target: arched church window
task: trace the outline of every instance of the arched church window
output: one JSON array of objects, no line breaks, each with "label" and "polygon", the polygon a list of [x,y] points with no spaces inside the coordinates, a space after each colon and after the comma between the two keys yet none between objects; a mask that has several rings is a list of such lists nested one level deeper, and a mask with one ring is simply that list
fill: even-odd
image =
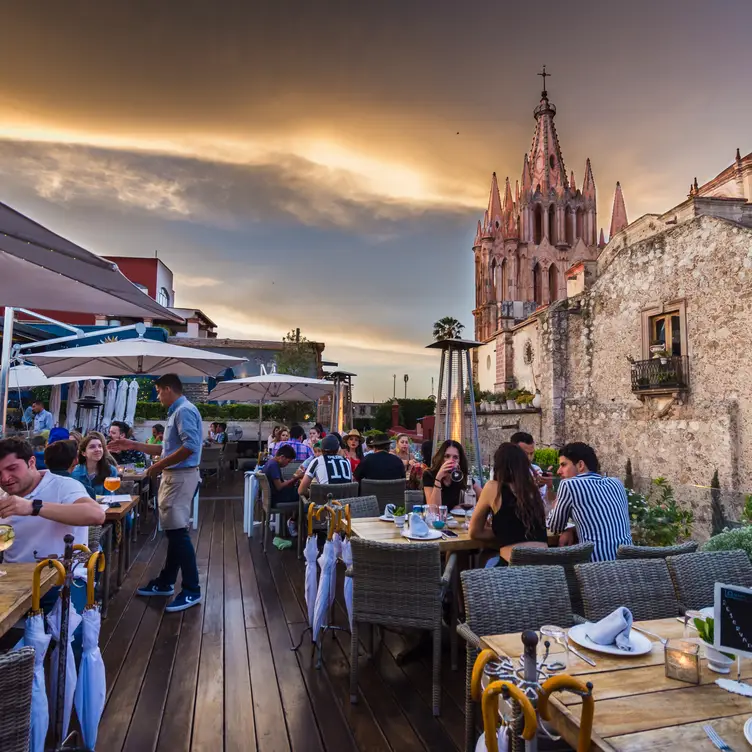
[{"label": "arched church window", "polygon": [[584,232],[584,213],[582,208],[578,208],[576,215],[576,238],[578,239],[583,238]]},{"label": "arched church window", "polygon": [[558,242],[558,239],[556,229],[556,212],[555,207],[553,204],[549,206],[548,213],[548,236],[550,244],[554,244]]},{"label": "arched church window", "polygon": [[540,204],[536,204],[534,211],[534,244],[540,244],[543,236],[543,223],[542,208]]},{"label": "arched church window", "polygon": [[549,294],[550,302],[552,302],[558,299],[558,270],[555,264],[553,262],[548,269]]},{"label": "arched church window", "polygon": [[501,263],[500,278],[501,300],[507,300],[511,298],[509,286],[508,264],[505,258]]},{"label": "arched church window", "polygon": [[497,271],[497,262],[495,258],[491,261],[490,274],[491,300],[496,300]]},{"label": "arched church window", "polygon": [[574,245],[573,219],[574,213],[571,207],[567,207],[565,218],[566,218],[565,226],[566,238],[566,243],[571,246]]},{"label": "arched church window", "polygon": [[550,155],[549,160],[549,162],[550,168],[554,168],[555,164],[555,159],[554,155]]},{"label": "arched church window", "polygon": [[539,263],[536,263],[533,268],[533,293],[534,301],[537,305],[541,305],[543,303],[542,296],[542,271]]}]

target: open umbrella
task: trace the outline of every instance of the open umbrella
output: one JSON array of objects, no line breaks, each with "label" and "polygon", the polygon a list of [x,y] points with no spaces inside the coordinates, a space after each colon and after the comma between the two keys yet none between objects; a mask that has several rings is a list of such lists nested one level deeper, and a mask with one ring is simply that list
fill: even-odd
[{"label": "open umbrella", "polygon": [[29,365],[18,365],[9,369],[9,374],[8,379],[9,389],[20,389],[24,390],[34,387],[61,385],[67,384],[88,379],[96,379],[96,376],[81,376],[69,377],[65,376],[55,377],[48,377],[37,366]]},{"label": "open umbrella", "polygon": [[113,421],[123,421],[125,417],[128,389],[128,384],[127,380],[123,379],[118,383],[114,412]]},{"label": "open umbrella", "polygon": [[[73,705],[77,676],[76,666],[72,646],[74,633],[82,621],[81,615],[71,606],[69,613],[68,636],[68,644],[62,649],[67,649],[68,653],[66,665],[63,729],[63,737],[67,736]],[[51,664],[54,668],[59,662],[61,618],[62,603],[59,597],[52,610],[47,617],[47,622],[53,638],[58,643],[52,654]],[[56,670],[52,670],[50,685],[53,706],[51,716],[55,716],[55,704],[57,696],[57,689],[58,675]]]},{"label": "open umbrella", "polygon": [[158,375],[173,373],[184,376],[211,376],[246,361],[246,358],[230,356],[202,349],[187,347],[139,337],[28,355],[28,359],[40,367],[47,376],[74,375],[94,371],[103,375],[114,376],[127,376],[143,374]]},{"label": "open umbrella", "polygon": [[134,422],[138,396],[139,386],[138,382],[134,378],[128,386],[128,390],[126,406],[125,422],[130,426],[132,426]]},{"label": "open umbrella", "polygon": [[53,425],[57,425],[59,423],[59,419],[61,404],[61,385],[52,385],[49,403],[49,410],[53,419]]},{"label": "open umbrella", "polygon": [[104,431],[110,425],[113,419],[118,388],[116,382],[113,380],[108,380],[104,402],[102,425]]},{"label": "open umbrella", "polygon": [[74,430],[76,427],[77,407],[76,403],[79,397],[79,391],[78,382],[74,382],[69,385],[68,392],[67,406],[66,419],[66,423],[65,427],[70,431]]},{"label": "open umbrella", "polygon": [[85,746],[93,751],[96,747],[97,733],[106,698],[106,680],[105,669],[99,646],[99,639],[101,624],[101,614],[94,598],[96,571],[104,571],[105,561],[102,553],[93,553],[87,563],[87,605],[82,616],[83,621],[82,632],[83,650],[75,692],[75,706]]}]

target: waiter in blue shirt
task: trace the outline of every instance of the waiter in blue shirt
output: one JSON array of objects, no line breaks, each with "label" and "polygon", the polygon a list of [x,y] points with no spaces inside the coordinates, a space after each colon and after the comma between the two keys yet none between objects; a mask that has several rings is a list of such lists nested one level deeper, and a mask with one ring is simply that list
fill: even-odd
[{"label": "waiter in blue shirt", "polygon": [[159,576],[136,591],[141,596],[172,596],[179,570],[182,574],[182,590],[164,610],[170,612],[183,611],[201,602],[201,596],[195,552],[188,530],[192,504],[200,479],[199,468],[202,444],[202,423],[199,411],[183,394],[183,384],[175,374],[166,374],[156,380],[155,385],[160,403],[169,410],[162,445],[142,443],[127,439],[112,440],[107,448],[114,451],[135,450],[161,457],[146,471],[152,478],[162,472],[158,498],[160,523],[168,539],[166,562]]}]

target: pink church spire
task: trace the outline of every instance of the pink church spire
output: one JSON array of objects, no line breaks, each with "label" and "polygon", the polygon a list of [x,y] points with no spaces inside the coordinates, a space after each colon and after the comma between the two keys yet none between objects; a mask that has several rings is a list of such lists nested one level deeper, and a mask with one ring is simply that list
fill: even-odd
[{"label": "pink church spire", "polygon": [[589,157],[586,161],[585,176],[582,192],[583,196],[590,199],[595,200],[596,192],[595,183]]},{"label": "pink church spire", "polygon": [[502,219],[502,209],[500,196],[496,173],[493,172],[489,197],[488,212],[488,219],[490,223],[490,226],[494,226],[495,221],[501,223]]},{"label": "pink church spire", "polygon": [[620,182],[617,182],[614,198],[610,230],[610,238],[612,238],[619,232],[628,226],[628,222],[625,204]]},{"label": "pink church spire", "polygon": [[545,68],[542,74],[544,81],[544,87],[539,105],[534,110],[536,126],[529,158],[532,185],[535,190],[540,186],[541,192],[546,196],[551,189],[560,194],[564,191],[567,181],[566,171],[554,122],[556,107],[549,102],[547,92],[545,88],[545,78],[551,74],[546,73]]},{"label": "pink church spire", "polygon": [[522,194],[527,197],[532,188],[532,179],[530,169],[530,164],[527,153],[525,154],[523,163],[522,182]]},{"label": "pink church spire", "polygon": [[577,188],[576,184],[575,177],[573,170],[572,170],[570,174],[570,182],[569,186],[572,193],[576,193]]},{"label": "pink church spire", "polygon": [[515,206],[512,196],[511,185],[507,176],[505,186],[504,209],[504,219],[505,237],[516,237],[516,227],[517,229]]},{"label": "pink church spire", "polygon": [[602,229],[601,227],[600,232],[599,241],[598,246],[601,248],[605,247],[606,243],[605,240],[603,227]]}]

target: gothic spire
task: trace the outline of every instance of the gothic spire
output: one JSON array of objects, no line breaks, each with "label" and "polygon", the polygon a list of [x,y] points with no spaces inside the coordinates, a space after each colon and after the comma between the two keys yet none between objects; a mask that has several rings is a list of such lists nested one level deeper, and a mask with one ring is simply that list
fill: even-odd
[{"label": "gothic spire", "polygon": [[522,191],[523,195],[527,196],[532,187],[532,180],[530,168],[530,164],[527,153],[525,154],[523,163],[522,182]]},{"label": "gothic spire", "polygon": [[505,237],[515,237],[516,233],[516,225],[515,206],[512,197],[511,185],[508,177],[507,176],[505,186],[504,209],[504,217]]},{"label": "gothic spire", "polygon": [[592,199],[594,202],[596,195],[595,183],[589,158],[586,159],[585,178],[583,182],[582,194],[587,199]]},{"label": "gothic spire", "polygon": [[600,232],[599,241],[598,246],[601,248],[605,247],[606,243],[605,240],[603,227],[602,229],[601,227]]},{"label": "gothic spire", "polygon": [[628,222],[624,199],[621,187],[619,182],[617,182],[614,198],[610,230],[610,238],[612,238],[619,232],[628,226]]},{"label": "gothic spire", "polygon": [[575,176],[573,170],[572,170],[570,174],[570,182],[569,186],[572,193],[576,193],[577,188],[576,185]]},{"label": "gothic spire", "polygon": [[502,216],[502,209],[499,190],[496,173],[493,172],[489,197],[488,210],[488,219],[492,227],[497,220],[501,224]]},{"label": "gothic spire", "polygon": [[[532,186],[536,191],[539,184],[542,193],[547,195],[552,188],[558,193],[562,193],[567,183],[566,171],[554,122],[556,107],[548,101],[548,94],[544,87],[539,105],[535,108],[534,113],[536,124],[529,160],[530,165]],[[550,75],[543,70],[544,85],[546,76]]]}]

